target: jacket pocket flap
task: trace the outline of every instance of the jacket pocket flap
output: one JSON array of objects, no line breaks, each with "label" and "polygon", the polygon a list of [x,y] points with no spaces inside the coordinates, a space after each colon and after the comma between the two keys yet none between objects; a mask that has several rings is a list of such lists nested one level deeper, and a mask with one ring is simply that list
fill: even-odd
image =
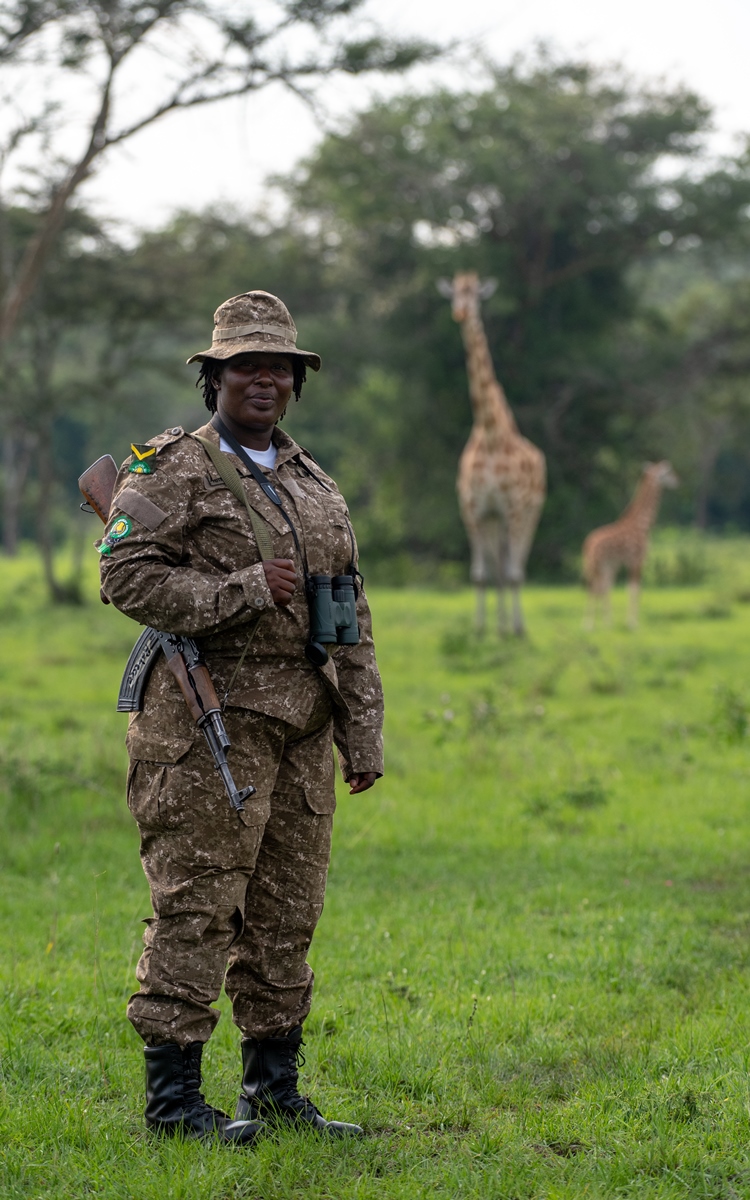
[{"label": "jacket pocket flap", "polygon": [[284,533],[289,532],[289,526],[278,508],[265,494],[259,485],[245,474],[242,479],[249,502],[253,509],[268,523],[272,526],[277,533]]},{"label": "jacket pocket flap", "polygon": [[313,784],[305,786],[304,790],[306,803],[313,813],[320,815],[329,815],[334,813],[336,808],[336,795],[334,786],[327,787]]},{"label": "jacket pocket flap", "polygon": [[126,738],[126,746],[129,757],[133,760],[145,761],[172,765],[177,763],[187,754],[194,744],[194,739],[165,734],[159,734],[153,730],[140,730],[137,725],[131,725]]},{"label": "jacket pocket flap", "polygon": [[263,519],[272,526],[277,533],[284,534],[290,532],[289,526],[284,518],[276,507],[267,501],[263,506],[253,498],[253,507],[259,512]]}]

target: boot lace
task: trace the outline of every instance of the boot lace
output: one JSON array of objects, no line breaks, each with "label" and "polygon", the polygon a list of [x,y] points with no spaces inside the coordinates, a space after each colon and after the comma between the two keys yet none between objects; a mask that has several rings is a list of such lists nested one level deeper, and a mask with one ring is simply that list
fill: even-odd
[{"label": "boot lace", "polygon": [[279,1098],[282,1102],[302,1113],[321,1116],[320,1112],[309,1096],[300,1094],[298,1087],[298,1070],[305,1065],[306,1060],[303,1048],[304,1044],[301,1040],[296,1046],[289,1046],[287,1052],[288,1057],[287,1061],[289,1071],[288,1080],[282,1094]]},{"label": "boot lace", "polygon": [[186,1113],[194,1114],[199,1113],[206,1114],[210,1113],[217,1120],[226,1116],[222,1111],[208,1104],[203,1093],[200,1089],[201,1079],[200,1068],[196,1060],[190,1060],[185,1064],[184,1075],[184,1085],[183,1102]]}]

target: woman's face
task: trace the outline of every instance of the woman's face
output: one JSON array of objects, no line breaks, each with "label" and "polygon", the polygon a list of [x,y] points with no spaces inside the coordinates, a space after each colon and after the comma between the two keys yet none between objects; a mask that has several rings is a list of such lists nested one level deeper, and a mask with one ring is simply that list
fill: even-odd
[{"label": "woman's face", "polygon": [[261,352],[251,352],[236,356],[226,361],[221,373],[217,394],[217,407],[219,415],[230,430],[240,441],[249,437],[247,444],[253,445],[253,439],[265,444],[257,448],[267,448],[273,428],[288,404],[293,388],[292,360],[287,356]]}]

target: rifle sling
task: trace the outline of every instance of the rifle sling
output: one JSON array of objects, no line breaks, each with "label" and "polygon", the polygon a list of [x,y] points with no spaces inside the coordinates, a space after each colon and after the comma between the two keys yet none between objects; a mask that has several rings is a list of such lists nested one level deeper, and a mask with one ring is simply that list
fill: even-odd
[{"label": "rifle sling", "polygon": [[305,556],[303,555],[295,526],[284,508],[281,500],[275,489],[241,444],[234,437],[219,417],[215,412],[210,423],[225,441],[229,444],[266,495],[279,510],[290,529],[294,542],[307,576],[307,568]]},{"label": "rifle sling", "polygon": [[[256,540],[262,561],[270,561],[275,557],[272,541],[264,520],[251,506],[239,475],[233,465],[219,447],[202,437],[196,437],[209,456],[220,477],[227,487],[246,507]],[[253,624],[241,655],[235,667],[224,694],[221,704],[222,712],[225,708],[228,697],[232,690],[258,628],[260,621],[259,616]]]},{"label": "rifle sling", "polygon": [[269,561],[275,557],[272,540],[268,528],[260,514],[252,508],[237,470],[218,446],[204,438],[196,436],[210,458],[221,479],[232,494],[246,507],[262,560]]}]

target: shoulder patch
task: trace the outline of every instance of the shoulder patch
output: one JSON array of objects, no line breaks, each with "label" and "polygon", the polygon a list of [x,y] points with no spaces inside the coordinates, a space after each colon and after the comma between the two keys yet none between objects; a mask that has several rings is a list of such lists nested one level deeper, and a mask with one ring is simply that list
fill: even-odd
[{"label": "shoulder patch", "polygon": [[154,469],[154,459],[157,452],[156,447],[148,444],[143,444],[131,443],[131,449],[133,457],[132,461],[128,468],[129,473],[136,474],[152,474]]},{"label": "shoulder patch", "polygon": [[177,426],[156,435],[145,443],[131,443],[131,459],[127,468],[128,472],[135,475],[149,475],[154,473],[156,469],[156,456],[167,446],[177,441],[185,435],[185,431],[181,426]]},{"label": "shoulder patch", "polygon": [[153,533],[169,515],[146,496],[134,488],[127,487],[114,499],[114,506],[119,509],[129,517],[133,518]]},{"label": "shoulder patch", "polygon": [[132,524],[128,516],[118,516],[109,525],[105,536],[96,548],[100,555],[107,556],[111,554],[114,547],[121,540],[129,535],[132,529]]}]

